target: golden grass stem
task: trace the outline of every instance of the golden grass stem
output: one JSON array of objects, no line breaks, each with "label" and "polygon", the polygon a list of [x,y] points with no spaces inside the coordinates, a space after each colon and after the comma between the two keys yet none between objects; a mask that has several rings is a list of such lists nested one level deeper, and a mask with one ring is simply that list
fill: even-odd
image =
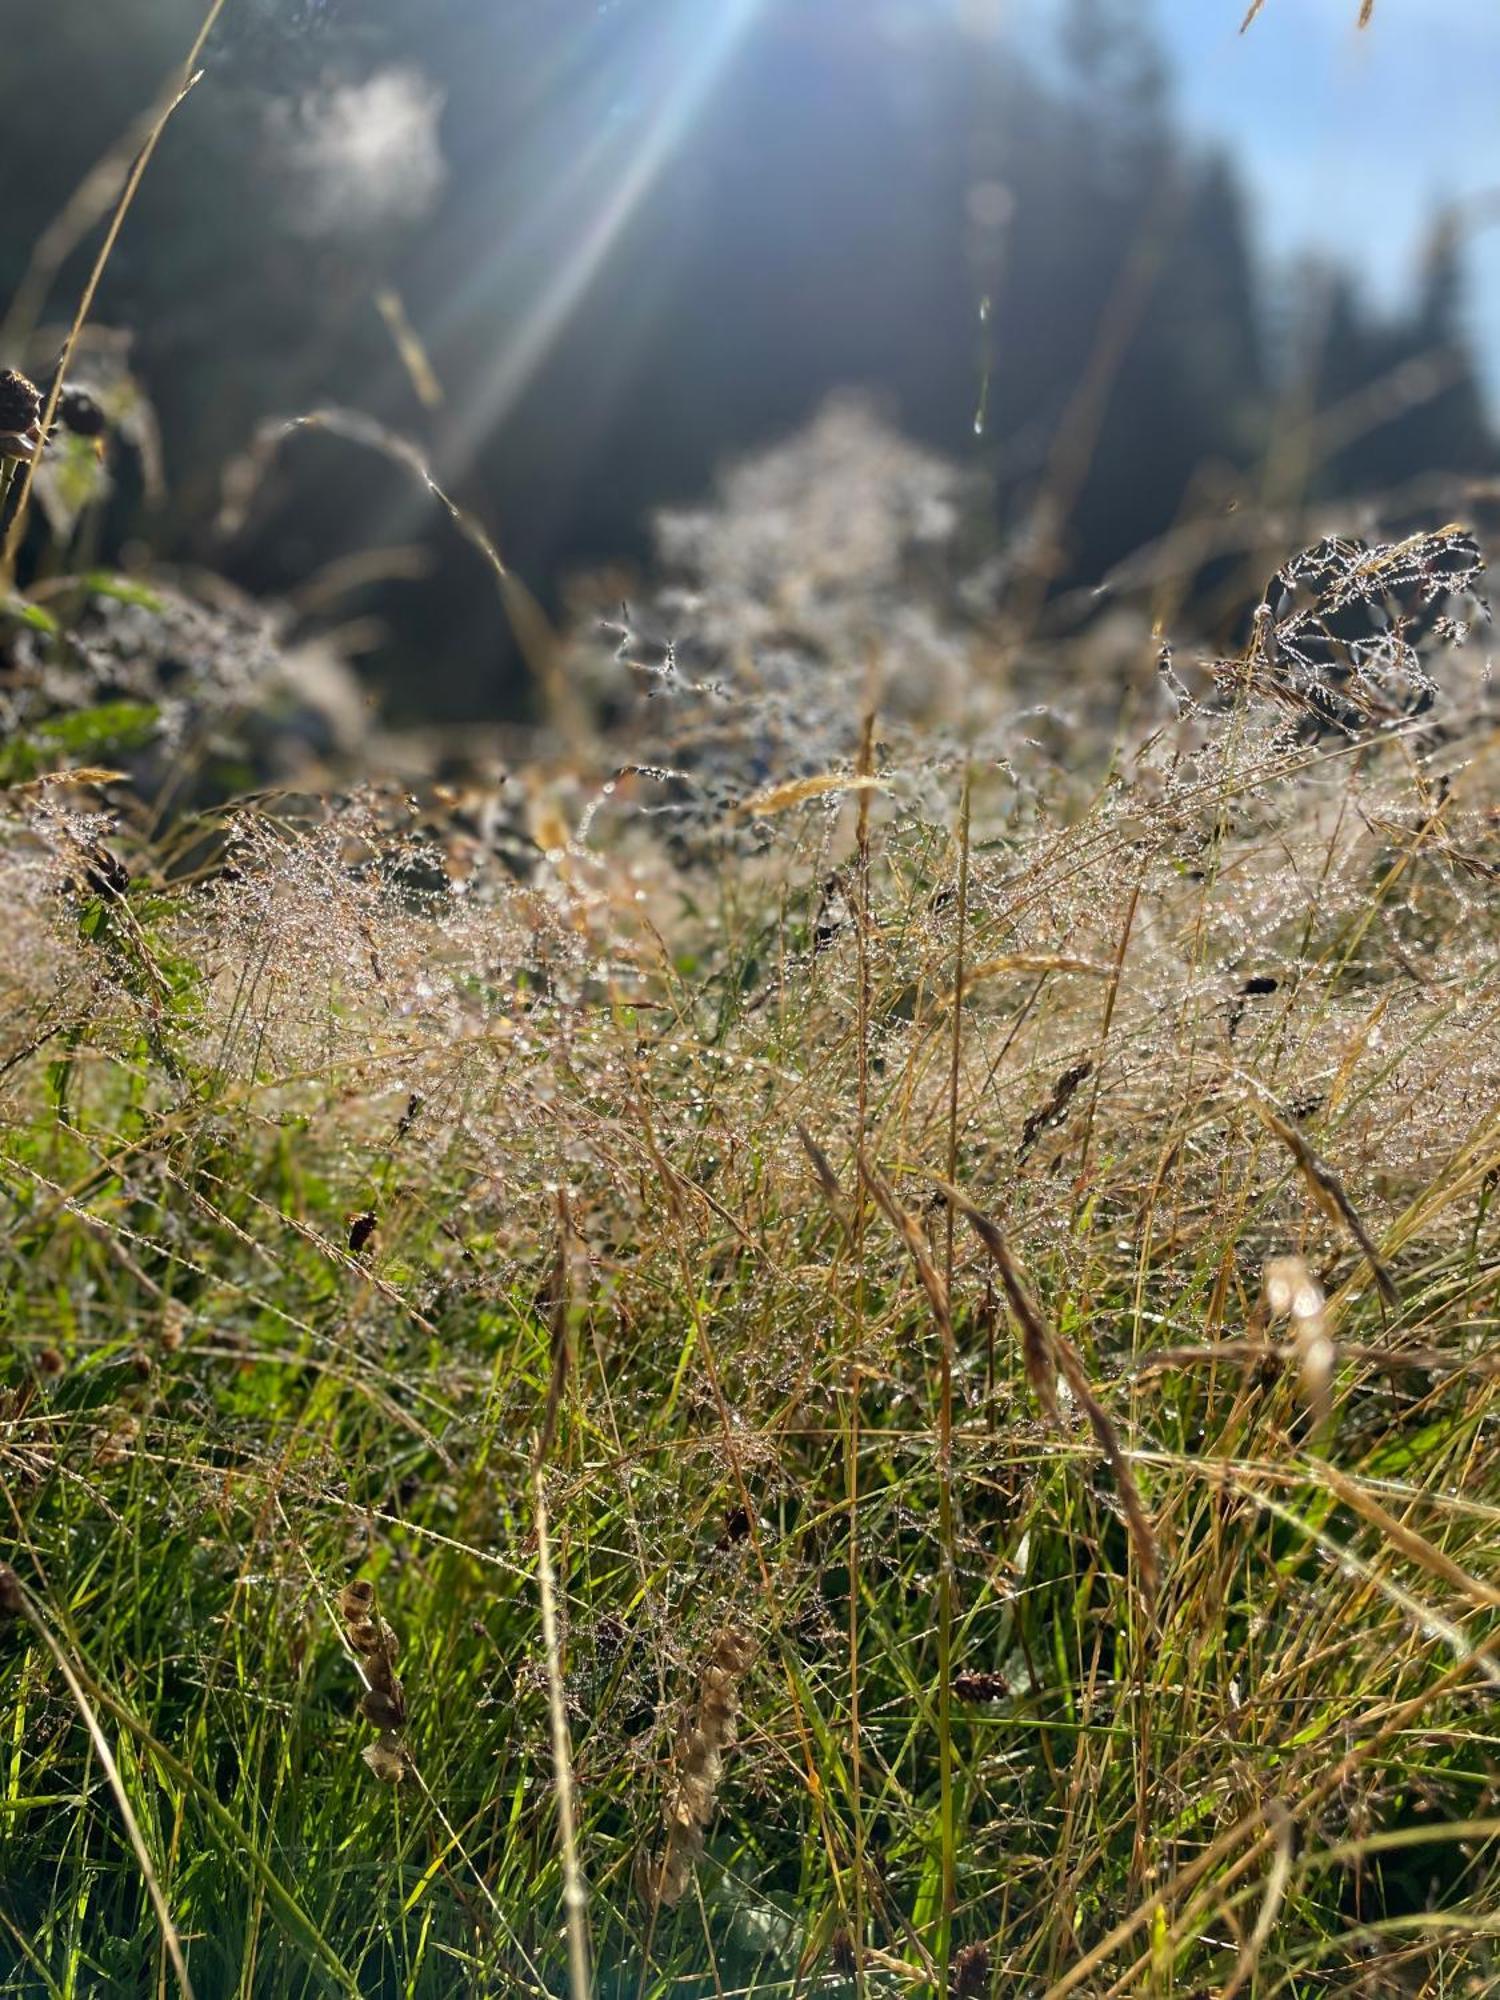
[{"label": "golden grass stem", "polygon": [[532,1477],[538,1560],[538,1582],[551,1722],[553,1771],[568,1943],[571,2000],[589,2000],[591,1958],[587,1916],[588,1896],[577,1845],[571,1744],[565,1704],[556,1603],[556,1586],[552,1563],[540,1436],[533,1458]]},{"label": "golden grass stem", "polygon": [[[227,1],[212,0],[183,65],[177,87],[154,118],[122,188],[108,228],[92,266],[58,359],[43,408],[41,427],[44,437],[49,433],[77,343],[90,314],[103,273],[114,252],[123,224],[169,120],[202,76],[195,67]],[[7,585],[13,577],[40,451],[25,466],[20,490],[0,557],[0,584]]]}]

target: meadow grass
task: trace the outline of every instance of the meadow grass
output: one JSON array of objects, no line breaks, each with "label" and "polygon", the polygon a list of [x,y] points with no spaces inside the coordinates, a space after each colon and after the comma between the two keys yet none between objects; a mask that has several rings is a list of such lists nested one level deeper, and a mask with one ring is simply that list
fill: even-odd
[{"label": "meadow grass", "polygon": [[0,804],[0,1500],[0,1994],[609,1994],[1487,1994],[1497,1963],[1495,1182],[1500,1171],[1494,710],[1450,615],[1388,626],[1332,672],[1351,604],[1443,605],[1476,581],[1463,537],[1321,551],[1215,671],[1163,663],[1107,739],[1060,733],[990,689],[961,728],[900,719],[900,647],[768,691],[687,682],[673,658],[641,668],[671,719],[630,766],[538,768],[524,779],[531,864],[520,878],[445,837],[444,809],[372,784],[317,801],[264,797],[163,827],[47,770],[14,780]]}]

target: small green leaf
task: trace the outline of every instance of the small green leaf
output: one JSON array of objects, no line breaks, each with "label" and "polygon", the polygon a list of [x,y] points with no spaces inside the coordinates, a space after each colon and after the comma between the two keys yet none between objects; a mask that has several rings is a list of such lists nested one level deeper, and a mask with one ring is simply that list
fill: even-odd
[{"label": "small green leaf", "polygon": [[38,738],[74,754],[95,753],[107,748],[127,749],[141,746],[150,740],[159,725],[159,711],[153,704],[128,701],[116,701],[47,720],[38,726],[35,733]]},{"label": "small green leaf", "polygon": [[92,594],[157,613],[165,611],[164,600],[147,586],[131,578],[107,571],[90,571],[83,576],[82,582]]},{"label": "small green leaf", "polygon": [[56,618],[42,607],[32,603],[18,593],[10,593],[3,599],[3,610],[5,615],[25,625],[31,629],[54,635],[61,629]]}]

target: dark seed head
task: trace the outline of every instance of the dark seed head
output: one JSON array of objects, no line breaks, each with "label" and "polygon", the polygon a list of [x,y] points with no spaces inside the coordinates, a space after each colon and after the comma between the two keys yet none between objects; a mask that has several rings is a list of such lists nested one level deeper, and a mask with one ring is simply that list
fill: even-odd
[{"label": "dark seed head", "polygon": [[980,1942],[962,1948],[954,1955],[950,1970],[950,1985],[953,1996],[974,1996],[983,1991],[989,1980],[991,1965],[990,1952],[987,1944]]},{"label": "dark seed head", "polygon": [[399,1728],[405,1719],[404,1705],[398,1693],[371,1687],[357,1704],[358,1712],[376,1727],[383,1730]]},{"label": "dark seed head", "polygon": [[57,419],[62,426],[75,435],[86,438],[97,438],[106,431],[108,421],[104,410],[90,391],[76,384],[68,383],[62,390],[57,407]]},{"label": "dark seed head", "polygon": [[961,1701],[982,1703],[1005,1700],[1011,1691],[1003,1676],[995,1671],[963,1669],[953,1676],[952,1687],[953,1695]]},{"label": "dark seed head", "polygon": [[120,859],[101,843],[95,842],[87,847],[84,854],[83,885],[87,894],[108,899],[123,897],[130,887],[130,879],[127,869]]},{"label": "dark seed head", "polygon": [[2,370],[0,374],[0,458],[28,460],[35,458],[41,443],[40,419],[43,406],[42,394],[29,379],[15,370]]}]

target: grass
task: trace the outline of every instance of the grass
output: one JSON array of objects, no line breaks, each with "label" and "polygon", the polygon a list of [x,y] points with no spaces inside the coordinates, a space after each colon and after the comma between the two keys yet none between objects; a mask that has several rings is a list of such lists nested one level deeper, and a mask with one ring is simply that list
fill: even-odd
[{"label": "grass", "polygon": [[1049,1994],[1485,1994],[1497,1980],[1496,1547],[1497,737],[1487,690],[1446,625],[1332,672],[1351,605],[1400,601],[1402,636],[1475,572],[1451,535],[1304,566],[1303,600],[1189,693],[1174,669],[1105,742],[1034,740],[980,657],[963,727],[897,720],[901,658],[772,689],[688,687],[667,663],[667,737],[631,744],[655,775],[529,774],[530,874],[472,862],[376,785],[312,807],[266,798],[163,829],[28,764],[2,801],[0,1479],[8,1569],[0,1579],[0,1993],[394,1994]]}]

